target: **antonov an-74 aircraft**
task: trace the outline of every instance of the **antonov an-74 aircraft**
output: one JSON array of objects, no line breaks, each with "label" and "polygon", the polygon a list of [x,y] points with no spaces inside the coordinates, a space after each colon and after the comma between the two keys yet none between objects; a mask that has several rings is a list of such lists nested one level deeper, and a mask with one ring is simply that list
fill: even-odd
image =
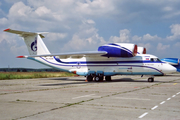
[{"label": "antonov an-74 aircraft", "polygon": [[22,37],[26,44],[30,55],[19,56],[16,58],[25,58],[33,60],[53,68],[83,76],[86,76],[87,80],[90,81],[94,80],[98,82],[103,80],[105,75],[105,81],[111,81],[111,76],[118,75],[152,75],[148,79],[149,82],[153,82],[154,79],[153,75],[164,75],[168,73],[176,72],[176,68],[169,64],[161,61],[155,55],[146,54],[146,49],[142,47],[138,47],[134,44],[124,43],[113,43],[104,45],[99,47],[97,51],[81,52],[53,54],[50,53],[43,41],[42,38],[44,38],[43,33],[27,32],[9,29],[6,29],[5,32],[17,34]]}]

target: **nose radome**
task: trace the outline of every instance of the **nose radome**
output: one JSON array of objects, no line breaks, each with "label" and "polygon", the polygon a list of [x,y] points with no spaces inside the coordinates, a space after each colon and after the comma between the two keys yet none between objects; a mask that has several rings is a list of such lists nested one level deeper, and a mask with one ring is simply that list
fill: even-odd
[{"label": "nose radome", "polygon": [[168,69],[169,73],[173,73],[177,71],[177,70],[174,66],[170,65],[168,67],[169,71]]},{"label": "nose radome", "polygon": [[173,72],[177,72],[177,68],[173,67]]},{"label": "nose radome", "polygon": [[177,71],[177,69],[173,66],[167,63],[165,64],[164,64],[162,72],[166,74],[173,73]]}]

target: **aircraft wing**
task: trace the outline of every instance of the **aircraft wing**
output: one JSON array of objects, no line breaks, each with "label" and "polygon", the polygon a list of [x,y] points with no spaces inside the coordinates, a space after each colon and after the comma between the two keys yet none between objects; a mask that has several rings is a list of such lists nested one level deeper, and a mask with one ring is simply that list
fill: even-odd
[{"label": "aircraft wing", "polygon": [[36,57],[46,57],[51,56],[49,57],[54,56],[59,56],[61,59],[66,58],[70,58],[68,57],[75,58],[80,58],[86,56],[86,57],[89,56],[99,56],[107,54],[107,52],[105,51],[89,51],[87,52],[78,52],[64,53],[51,54],[37,55],[29,55],[21,56],[17,56],[17,58],[21,58]]}]

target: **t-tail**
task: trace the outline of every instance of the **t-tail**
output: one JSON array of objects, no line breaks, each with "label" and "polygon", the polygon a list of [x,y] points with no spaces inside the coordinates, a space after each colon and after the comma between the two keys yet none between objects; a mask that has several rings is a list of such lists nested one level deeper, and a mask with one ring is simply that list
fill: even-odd
[{"label": "t-tail", "polygon": [[39,55],[46,54],[50,54],[50,53],[43,41],[43,40],[41,39],[45,37],[41,34],[43,33],[28,32],[21,31],[9,29],[3,30],[6,32],[17,34],[22,37],[25,42],[28,49],[29,54],[32,55]]}]

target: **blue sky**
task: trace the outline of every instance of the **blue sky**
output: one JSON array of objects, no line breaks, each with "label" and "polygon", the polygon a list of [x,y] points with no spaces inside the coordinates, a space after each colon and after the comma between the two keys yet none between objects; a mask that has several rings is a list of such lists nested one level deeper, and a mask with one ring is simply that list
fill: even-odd
[{"label": "blue sky", "polygon": [[98,46],[108,43],[116,42],[121,43],[133,43],[147,48],[147,54],[152,54],[157,56],[160,58],[164,58],[171,57],[180,58],[180,7],[180,0],[114,0],[0,0],[0,68],[7,67],[17,67],[40,68],[47,67],[45,66],[30,60],[16,58],[16,56],[23,55],[28,55],[28,51],[24,42],[19,36],[3,32],[3,30],[8,28],[26,31],[39,32],[51,32],[45,35],[44,41],[51,53],[61,53],[79,51],[93,51],[97,50]]}]

